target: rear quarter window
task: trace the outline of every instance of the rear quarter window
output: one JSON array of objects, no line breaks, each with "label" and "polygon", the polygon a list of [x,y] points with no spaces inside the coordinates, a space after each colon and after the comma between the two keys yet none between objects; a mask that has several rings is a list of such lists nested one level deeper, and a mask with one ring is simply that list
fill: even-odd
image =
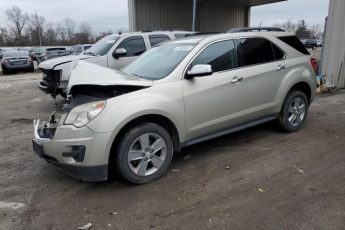
[{"label": "rear quarter window", "polygon": [[310,54],[301,41],[295,36],[285,36],[283,37],[277,37],[277,38],[301,53],[306,55],[310,55]]}]

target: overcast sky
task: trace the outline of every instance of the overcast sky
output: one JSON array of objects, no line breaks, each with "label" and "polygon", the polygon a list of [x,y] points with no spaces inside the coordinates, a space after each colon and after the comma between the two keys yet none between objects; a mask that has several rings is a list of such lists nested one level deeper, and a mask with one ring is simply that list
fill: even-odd
[{"label": "overcast sky", "polygon": [[[37,10],[38,14],[43,16],[50,21],[54,23],[60,22],[65,18],[69,17],[78,22],[87,22],[91,24],[94,32],[106,31],[111,30],[114,32],[121,28],[128,28],[128,15],[127,0],[0,0],[0,26],[6,24],[5,10],[13,6],[18,6],[25,12],[32,14]],[[289,0],[285,2],[255,7],[252,8],[251,21],[251,26],[258,26],[262,20],[262,26],[270,26],[276,23],[281,23],[290,19],[294,21],[305,19],[308,24],[314,24],[323,23],[328,11],[328,6],[329,0]]]},{"label": "overcast sky", "polygon": [[261,6],[253,7],[251,11],[251,26],[259,26],[262,20],[262,26],[271,26],[276,23],[281,23],[285,22],[290,19],[293,21],[297,22],[298,20],[305,19],[308,24],[324,24],[325,18],[328,14],[328,10],[329,0],[290,0],[282,2],[266,5]]}]

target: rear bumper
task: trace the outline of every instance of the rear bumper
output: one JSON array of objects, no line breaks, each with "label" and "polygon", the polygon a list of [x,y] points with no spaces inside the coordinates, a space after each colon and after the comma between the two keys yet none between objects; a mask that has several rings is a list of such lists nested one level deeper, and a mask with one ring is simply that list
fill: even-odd
[{"label": "rear bumper", "polygon": [[34,67],[33,63],[27,63],[29,64],[21,65],[13,65],[5,64],[1,64],[2,68],[4,68],[10,71],[21,70],[30,70],[34,69]]},{"label": "rear bumper", "polygon": [[56,166],[64,171],[68,174],[82,181],[103,181],[108,179],[108,170],[109,150],[107,148],[107,143],[111,135],[108,133],[96,133],[86,127],[80,128],[76,128],[73,126],[60,126],[49,131],[46,130],[42,132],[39,121],[34,121],[34,130],[33,149],[36,154],[50,163]]}]

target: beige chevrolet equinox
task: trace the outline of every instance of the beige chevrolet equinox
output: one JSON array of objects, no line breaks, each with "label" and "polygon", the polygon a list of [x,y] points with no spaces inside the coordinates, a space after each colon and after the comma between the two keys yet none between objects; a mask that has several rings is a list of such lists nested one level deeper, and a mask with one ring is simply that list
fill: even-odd
[{"label": "beige chevrolet equinox", "polygon": [[164,43],[152,48],[122,70],[117,71],[81,61],[73,69],[68,87],[68,103],[64,108],[65,112],[56,122],[54,113],[48,122],[34,121],[33,149],[41,157],[79,179],[89,181],[97,181],[106,180],[110,172],[115,170],[125,179],[136,184],[143,184],[156,180],[166,173],[173,158],[173,154],[185,147],[269,121],[276,120],[283,130],[290,132],[298,131],[307,120],[308,108],[313,99],[316,86],[316,78],[310,62],[310,55],[303,45],[294,34],[280,31],[254,32],[244,32],[240,30],[232,33],[203,36],[193,36]]}]

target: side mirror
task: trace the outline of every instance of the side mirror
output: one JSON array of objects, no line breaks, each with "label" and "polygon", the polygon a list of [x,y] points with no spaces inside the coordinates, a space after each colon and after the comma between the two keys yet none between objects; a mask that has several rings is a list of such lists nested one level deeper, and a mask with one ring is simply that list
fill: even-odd
[{"label": "side mirror", "polygon": [[211,65],[205,64],[197,64],[199,65],[194,65],[190,71],[188,71],[185,77],[187,78],[185,79],[191,79],[195,77],[200,77],[212,75],[213,72],[212,67]]},{"label": "side mirror", "polygon": [[115,59],[119,59],[121,57],[126,56],[127,52],[126,49],[122,48],[118,48],[118,50],[117,48],[113,54],[113,56]]}]

